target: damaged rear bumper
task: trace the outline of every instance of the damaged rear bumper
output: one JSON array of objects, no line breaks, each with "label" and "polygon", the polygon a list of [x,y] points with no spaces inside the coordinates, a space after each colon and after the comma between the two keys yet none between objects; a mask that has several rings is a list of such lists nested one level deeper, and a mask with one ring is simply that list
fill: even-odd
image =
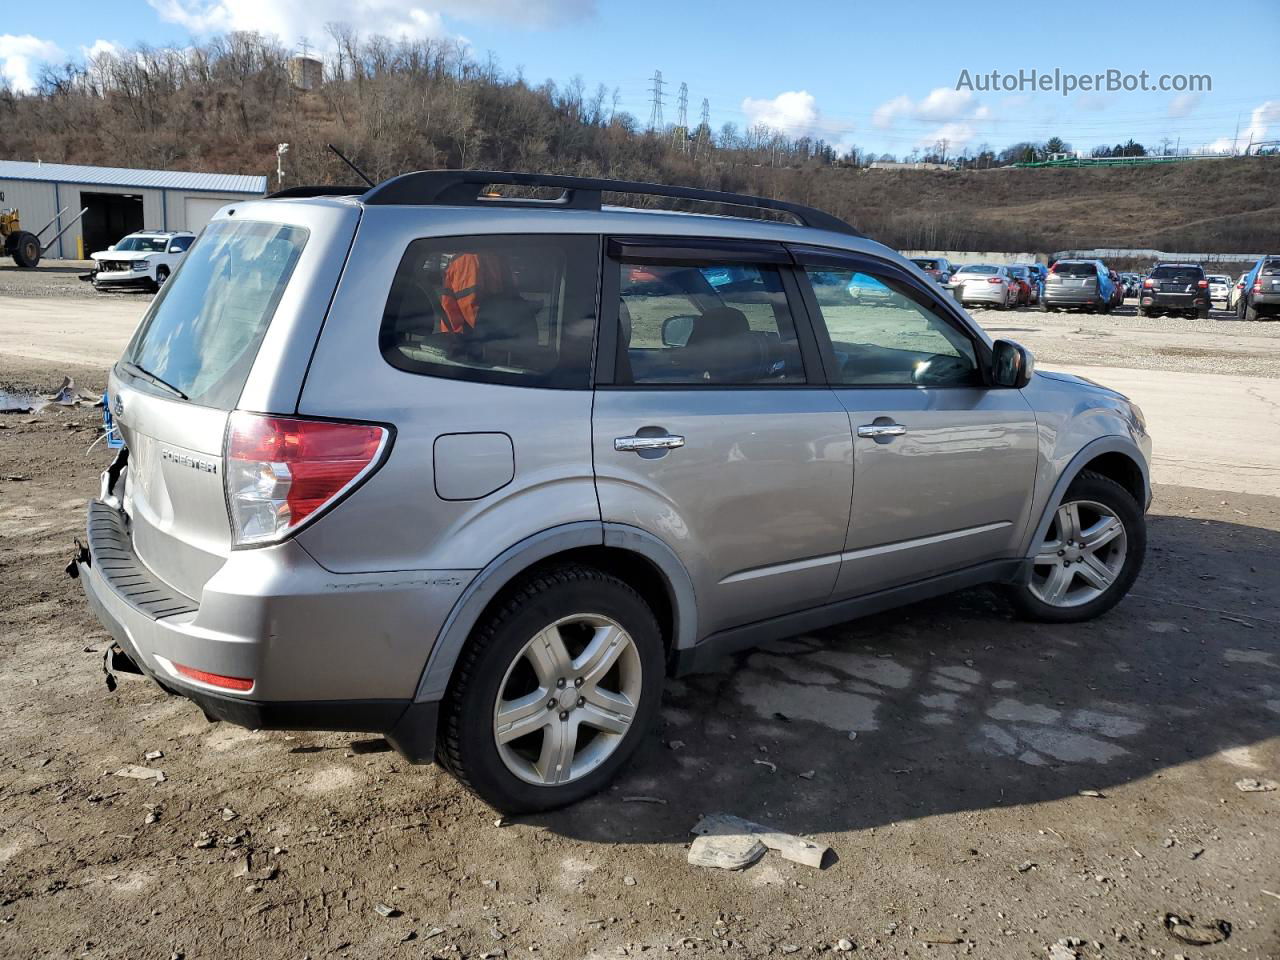
[{"label": "damaged rear bumper", "polygon": [[[405,623],[442,621],[463,584],[450,583],[434,593],[421,580],[398,575],[335,575],[322,569],[297,544],[283,544],[273,559],[264,551],[251,551],[237,559],[251,569],[222,571],[207,583],[200,602],[177,593],[157,578],[134,553],[120,512],[97,500],[90,505],[87,547],[79,547],[67,571],[80,580],[91,609],[130,661],[165,690],[196,702],[210,720],[223,720],[254,729],[327,730],[383,734],[411,762],[433,761],[437,702],[412,702],[415,688],[435,634],[405,630]],[[252,686],[243,693],[227,692],[179,674],[178,664],[223,676],[252,678]]]}]

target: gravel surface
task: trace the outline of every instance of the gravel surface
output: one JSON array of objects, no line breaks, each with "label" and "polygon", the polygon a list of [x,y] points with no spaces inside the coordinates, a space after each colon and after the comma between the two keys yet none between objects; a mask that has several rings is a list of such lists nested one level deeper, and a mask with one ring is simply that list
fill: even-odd
[{"label": "gravel surface", "polygon": [[[107,453],[95,447],[99,410],[50,407],[37,415],[0,415],[0,719],[0,956],[122,958],[433,957],[573,960],[646,956],[810,957],[854,947],[859,957],[1107,958],[1280,957],[1280,792],[1237,788],[1236,781],[1280,780],[1280,499],[1173,487],[1157,488],[1147,564],[1130,597],[1102,620],[1077,627],[1020,624],[995,592],[976,589],[776,644],[667,688],[660,724],[616,787],[568,811],[503,821],[437,767],[411,767],[369,736],[251,731],[206,721],[194,705],[134,676],[108,694],[100,667],[109,640],[62,569]],[[689,828],[710,812],[727,812],[831,845],[838,859],[819,871],[770,854],[742,873],[688,865]],[[69,372],[88,390],[101,390],[101,375],[88,368],[26,366],[0,356],[0,380],[46,394]],[[1192,921],[1229,938],[1218,947],[1191,947],[1165,929],[1168,914]],[[118,774],[134,765],[164,772],[163,782]]]},{"label": "gravel surface", "polygon": [[991,336],[1019,341],[1032,350],[1038,361],[1059,366],[1087,365],[1280,378],[1280,321],[1243,322],[1225,310],[1213,310],[1208,320],[1167,317],[1149,318],[1139,315],[1132,300],[1108,316],[1079,313],[1047,313],[1031,307],[1013,311],[975,310],[969,312]]},{"label": "gravel surface", "polygon": [[[0,260],[0,296],[79,298],[91,299],[105,295],[94,290],[90,283],[80,281],[79,277],[91,269],[92,261],[43,261],[36,269],[24,269],[16,267],[10,259]],[[139,295],[132,292],[128,295]]]}]

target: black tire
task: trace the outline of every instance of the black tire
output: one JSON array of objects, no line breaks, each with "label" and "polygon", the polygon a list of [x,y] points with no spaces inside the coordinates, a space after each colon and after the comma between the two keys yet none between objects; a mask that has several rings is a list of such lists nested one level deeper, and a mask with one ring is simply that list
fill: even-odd
[{"label": "black tire", "polygon": [[24,268],[33,268],[37,266],[41,257],[41,245],[36,235],[27,231],[19,231],[11,241],[12,257],[17,266]]},{"label": "black tire", "polygon": [[1259,319],[1259,314],[1256,308],[1251,304],[1246,303],[1246,304],[1242,313],[1243,320],[1252,322]]},{"label": "black tire", "polygon": [[[507,590],[476,626],[456,666],[443,701],[436,748],[437,758],[454,777],[500,812],[513,814],[550,810],[579,801],[605,787],[635,751],[652,726],[658,712],[665,672],[664,644],[656,618],[640,594],[621,579],[597,569],[576,564],[556,567],[531,575]],[[612,618],[629,633],[640,656],[642,684],[634,720],[616,748],[598,767],[576,780],[552,786],[532,784],[516,776],[504,765],[494,738],[492,713],[508,668],[526,644],[539,630],[564,617],[587,611]]]},{"label": "black tire", "polygon": [[[1100,595],[1087,603],[1071,607],[1053,606],[1036,597],[1027,584],[1011,585],[1006,592],[1017,613],[1024,619],[1053,623],[1070,623],[1090,620],[1110,610],[1126,595],[1140,572],[1144,559],[1147,539],[1144,513],[1129,491],[1112,479],[1091,471],[1083,471],[1071,484],[1063,501],[1076,499],[1097,501],[1112,510],[1124,525],[1127,538],[1127,548],[1124,563],[1115,581]],[[1033,544],[1034,551],[1040,544]]]},{"label": "black tire", "polygon": [[156,268],[156,278],[153,286],[158,291],[164,284],[170,275],[169,267],[161,265]]}]

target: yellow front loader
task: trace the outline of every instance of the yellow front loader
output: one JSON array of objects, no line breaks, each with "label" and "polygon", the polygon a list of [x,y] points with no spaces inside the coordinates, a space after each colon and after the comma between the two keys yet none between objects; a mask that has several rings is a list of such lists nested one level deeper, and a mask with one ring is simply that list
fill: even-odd
[{"label": "yellow front loader", "polygon": [[17,266],[25,268],[33,268],[37,266],[44,253],[76,222],[87,212],[87,207],[51,238],[47,244],[42,244],[40,238],[69,208],[65,208],[40,230],[34,233],[22,229],[18,209],[8,209],[0,210],[0,242],[3,246],[4,255],[12,257]]}]

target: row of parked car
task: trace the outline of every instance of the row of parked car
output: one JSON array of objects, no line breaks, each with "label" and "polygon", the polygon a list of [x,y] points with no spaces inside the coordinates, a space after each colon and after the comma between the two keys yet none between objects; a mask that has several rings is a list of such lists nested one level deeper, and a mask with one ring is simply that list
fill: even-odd
[{"label": "row of parked car", "polygon": [[945,258],[916,258],[912,261],[965,305],[982,305],[1002,309],[1036,305],[1048,312],[1070,309],[1107,314],[1130,297],[1138,299],[1138,311],[1145,316],[1181,315],[1206,319],[1214,302],[1221,302],[1224,309],[1235,311],[1239,319],[1254,320],[1264,316],[1280,314],[1280,255],[1262,257],[1235,281],[1225,275],[1207,275],[1201,264],[1192,262],[1159,262],[1146,275],[1116,272],[1097,259],[1059,260],[1046,267],[1040,264],[954,264]]}]

